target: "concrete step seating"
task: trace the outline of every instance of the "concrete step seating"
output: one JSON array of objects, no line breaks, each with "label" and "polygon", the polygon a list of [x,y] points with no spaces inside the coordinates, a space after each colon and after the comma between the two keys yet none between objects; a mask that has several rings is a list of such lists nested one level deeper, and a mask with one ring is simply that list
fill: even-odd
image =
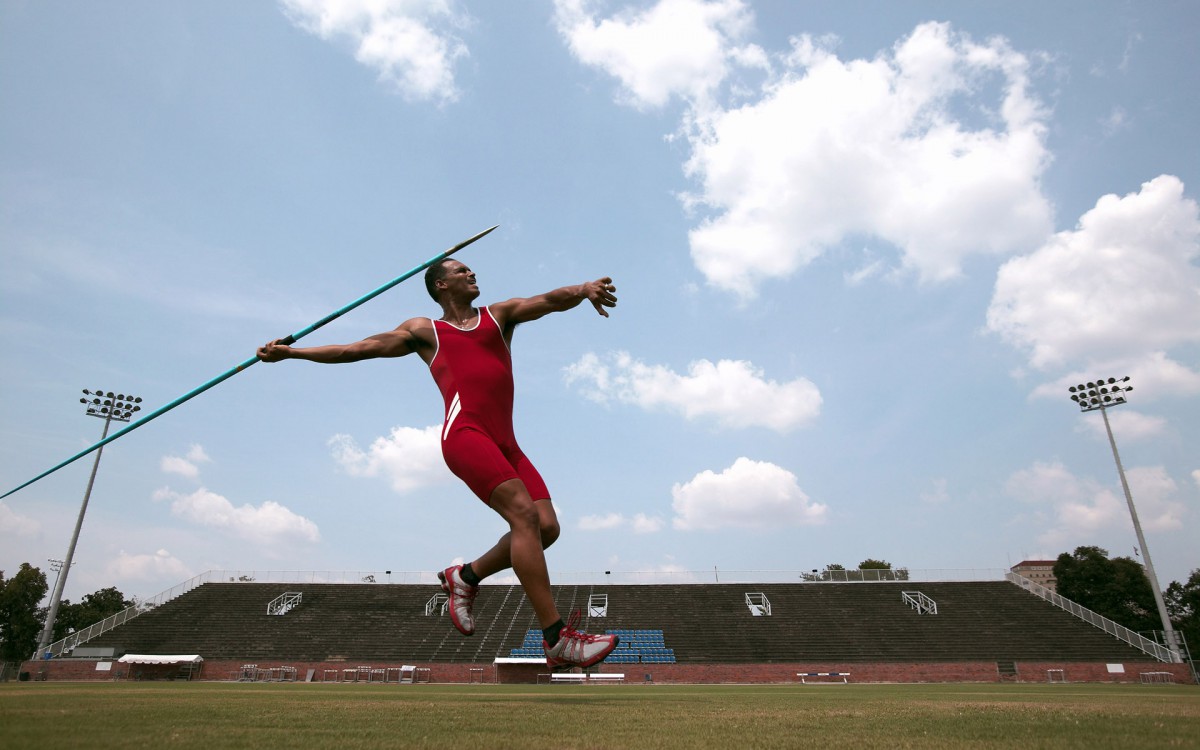
[{"label": "concrete step seating", "polygon": [[[860,583],[718,584],[554,587],[556,603],[563,615],[577,608],[586,611],[581,629],[592,633],[617,632],[622,641],[609,663],[654,663],[655,658],[683,663],[773,662],[846,663],[886,661],[1126,661],[1144,658],[1142,653],[1006,581],[962,583]],[[133,653],[200,653],[206,658],[263,663],[282,661],[344,661],[348,664],[454,662],[487,663],[518,650],[542,657],[540,629],[529,603],[518,586],[484,585],[475,602],[477,634],[464,639],[441,614],[425,616],[425,603],[440,590],[436,585],[348,584],[279,584],[232,582],[205,584],[87,643],[89,647],[109,646]],[[304,604],[282,616],[266,615],[266,604],[284,592],[302,592]],[[902,591],[919,590],[937,602],[938,614],[919,614],[903,601]],[[761,592],[771,601],[771,615],[753,617],[745,602],[746,592]],[[608,595],[606,617],[586,617],[588,598],[597,592]],[[670,633],[670,649],[661,634]]]}]

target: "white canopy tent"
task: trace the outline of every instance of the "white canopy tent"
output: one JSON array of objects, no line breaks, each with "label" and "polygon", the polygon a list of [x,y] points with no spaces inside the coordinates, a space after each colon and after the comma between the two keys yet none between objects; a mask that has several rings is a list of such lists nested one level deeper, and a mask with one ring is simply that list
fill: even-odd
[{"label": "white canopy tent", "polygon": [[156,655],[126,654],[117,660],[122,663],[143,664],[173,664],[196,663],[203,662],[203,658],[199,655]]},{"label": "white canopy tent", "polygon": [[[203,666],[203,658],[199,655],[165,655],[127,654],[116,660],[120,663],[131,665],[130,679],[175,679],[180,678],[190,680],[199,676]],[[132,665],[142,665],[138,669]]]}]

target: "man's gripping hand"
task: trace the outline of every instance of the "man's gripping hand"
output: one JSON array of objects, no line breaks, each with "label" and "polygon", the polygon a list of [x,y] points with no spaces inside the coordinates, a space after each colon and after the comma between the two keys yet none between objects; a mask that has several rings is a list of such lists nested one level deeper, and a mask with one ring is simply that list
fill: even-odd
[{"label": "man's gripping hand", "polygon": [[287,358],[290,353],[290,347],[280,343],[283,339],[277,339],[258,348],[256,354],[259,360],[270,363],[280,361]]}]

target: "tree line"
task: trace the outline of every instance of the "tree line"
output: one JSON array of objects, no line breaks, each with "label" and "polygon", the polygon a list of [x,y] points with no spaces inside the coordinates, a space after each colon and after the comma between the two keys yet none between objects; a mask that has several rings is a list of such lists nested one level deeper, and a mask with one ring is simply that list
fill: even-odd
[{"label": "tree line", "polygon": [[[1080,546],[1072,552],[1058,555],[1053,569],[1058,594],[1136,632],[1163,631],[1163,625],[1149,580],[1141,563],[1129,557],[1110,557],[1108,551],[1096,546]],[[1200,568],[1191,571],[1185,582],[1173,581],[1161,592],[1174,630],[1183,634],[1189,649],[1195,654],[1200,651]]]},{"label": "tree line", "polygon": [[871,581],[909,581],[909,572],[907,568],[893,568],[891,562],[869,558],[859,563],[857,569],[849,570],[839,563],[832,563],[825,566],[824,570],[815,570],[802,574],[801,579],[810,582],[848,582]]},{"label": "tree line", "polygon": [[[25,562],[11,578],[6,578],[4,571],[0,571],[0,662],[19,662],[30,658],[36,650],[48,613],[48,606],[40,606],[48,591],[46,574],[38,568]],[[97,623],[136,604],[114,587],[108,587],[84,596],[77,604],[63,598],[56,616],[51,642],[60,640],[73,632]]]}]

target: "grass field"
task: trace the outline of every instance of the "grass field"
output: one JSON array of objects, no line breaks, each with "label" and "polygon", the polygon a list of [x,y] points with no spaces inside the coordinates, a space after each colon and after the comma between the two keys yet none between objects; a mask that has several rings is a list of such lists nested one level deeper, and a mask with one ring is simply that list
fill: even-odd
[{"label": "grass field", "polygon": [[49,683],[0,683],[0,748],[327,748],[621,748],[1069,748],[1200,748],[1200,688],[1193,686],[1039,685],[950,684],[924,685],[620,686],[354,685],[181,682],[133,683]]}]

